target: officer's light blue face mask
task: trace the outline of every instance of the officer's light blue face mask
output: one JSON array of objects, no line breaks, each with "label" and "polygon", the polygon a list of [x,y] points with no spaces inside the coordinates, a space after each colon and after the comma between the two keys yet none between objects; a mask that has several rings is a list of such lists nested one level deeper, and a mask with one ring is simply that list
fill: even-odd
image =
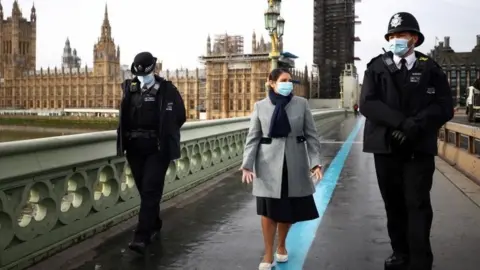
[{"label": "officer's light blue face mask", "polygon": [[389,48],[392,53],[400,57],[404,56],[410,49],[410,48],[408,45],[409,39],[401,38],[394,38],[389,41]]},{"label": "officer's light blue face mask", "polygon": [[155,79],[154,74],[152,73],[149,74],[144,76],[137,76],[142,88],[145,85],[149,86]]},{"label": "officer's light blue face mask", "polygon": [[286,96],[290,95],[293,89],[293,83],[291,82],[277,82],[277,93],[283,96]]}]

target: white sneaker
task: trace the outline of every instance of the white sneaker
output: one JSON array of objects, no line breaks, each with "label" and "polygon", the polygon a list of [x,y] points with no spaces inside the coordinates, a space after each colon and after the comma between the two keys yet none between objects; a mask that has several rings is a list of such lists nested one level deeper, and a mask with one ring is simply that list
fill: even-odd
[{"label": "white sneaker", "polygon": [[276,253],[275,255],[276,259],[277,262],[282,263],[283,263],[288,261],[288,254],[280,254]]},{"label": "white sneaker", "polygon": [[262,262],[259,265],[258,270],[270,270],[275,266],[275,262],[272,263]]}]

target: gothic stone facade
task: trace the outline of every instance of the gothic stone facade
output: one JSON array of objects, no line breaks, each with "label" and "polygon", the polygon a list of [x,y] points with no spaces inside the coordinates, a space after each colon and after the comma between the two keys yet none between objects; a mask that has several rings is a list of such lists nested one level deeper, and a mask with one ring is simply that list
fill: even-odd
[{"label": "gothic stone facade", "polygon": [[30,21],[22,17],[22,14],[18,5],[17,1],[14,1],[11,17],[4,19],[4,13],[2,5],[0,1],[0,78],[6,77],[16,77],[27,71],[36,64],[36,10],[34,6],[31,7]]},{"label": "gothic stone facade", "polygon": [[173,71],[167,70],[164,71],[158,68],[158,75],[169,80],[173,82],[179,90],[185,103],[186,113],[188,119],[200,119],[200,112],[205,112],[206,94],[206,78],[204,69],[198,69],[192,70],[182,69]]},{"label": "gothic stone facade", "polygon": [[[207,40],[207,52],[206,56],[201,56],[199,60],[205,64],[205,74],[206,78],[205,95],[205,103],[200,105],[205,106],[207,115],[207,119],[213,119],[250,116],[255,102],[266,97],[265,84],[271,67],[271,63],[267,53],[270,49],[270,44],[265,43],[263,37],[257,43],[255,32],[252,36],[252,54],[238,53],[238,49],[227,42],[223,42],[212,46],[210,36]],[[299,86],[297,83],[294,90],[296,95],[306,97],[308,90],[308,77],[307,73],[292,70],[292,74],[295,79],[302,82]],[[227,34],[220,40],[229,40]]]},{"label": "gothic stone facade", "polygon": [[450,45],[450,37],[444,37],[444,41],[440,41],[430,52],[429,55],[435,59],[442,67],[448,78],[452,91],[452,96],[455,100],[460,101],[464,100],[467,94],[466,89],[474,83],[480,76],[480,35],[476,35],[476,44],[470,52],[455,52]]},{"label": "gothic stone facade", "polygon": [[118,108],[121,97],[120,49],[115,44],[112,38],[107,8],[105,8],[105,13],[101,31],[101,36],[94,46],[94,61],[93,68],[60,68],[35,70],[36,64],[36,9],[32,6],[30,22],[23,18],[16,0],[13,5],[12,16],[4,20],[1,12],[0,29],[2,44],[2,60],[0,66],[3,70],[1,78],[0,91],[0,107],[5,108],[38,109],[86,108]]},{"label": "gothic stone facade", "polygon": [[[24,19],[15,0],[11,16],[4,21],[3,10],[0,4],[0,87],[0,108],[32,109],[36,110],[74,108],[119,108],[122,94],[120,87],[122,80],[131,76],[125,68],[120,68],[120,48],[116,46],[113,40],[106,6],[100,39],[94,46],[94,62],[92,68],[75,66],[35,70],[36,64],[36,9],[32,6],[30,20]],[[200,112],[207,112],[207,119],[227,118],[250,115],[254,102],[266,97],[265,84],[270,68],[268,53],[270,46],[263,38],[258,43],[254,34],[252,38],[252,54],[239,53],[243,40],[238,37],[231,38],[226,34],[212,48],[210,38],[208,40],[207,55],[200,57],[206,69],[163,71],[159,62],[156,72],[174,83],[184,98],[188,119],[198,119]],[[295,94],[307,97],[308,80],[307,72],[292,71],[294,78],[303,84],[295,86]]]}]

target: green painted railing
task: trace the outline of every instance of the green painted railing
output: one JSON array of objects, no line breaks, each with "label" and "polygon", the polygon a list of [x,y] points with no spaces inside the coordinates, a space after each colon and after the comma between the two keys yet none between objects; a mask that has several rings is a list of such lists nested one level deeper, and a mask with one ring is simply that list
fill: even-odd
[{"label": "green painted railing", "polygon": [[[0,269],[23,269],[94,234],[106,229],[137,214],[139,202],[139,198],[130,169],[124,158],[116,157],[116,131],[100,132],[4,143],[0,143]],[[171,163],[167,173],[164,200],[171,198],[240,164],[246,135],[249,124],[249,117],[187,123],[182,130],[181,158]],[[345,114],[344,110],[313,111],[317,126],[325,129],[325,124],[335,122]]]}]

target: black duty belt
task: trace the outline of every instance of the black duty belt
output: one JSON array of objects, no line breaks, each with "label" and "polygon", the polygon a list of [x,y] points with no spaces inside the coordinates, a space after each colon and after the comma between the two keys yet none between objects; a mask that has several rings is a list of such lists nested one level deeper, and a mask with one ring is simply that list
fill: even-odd
[{"label": "black duty belt", "polygon": [[126,134],[128,138],[142,138],[146,139],[157,138],[157,132],[153,130],[134,130],[127,132],[127,134]]}]

